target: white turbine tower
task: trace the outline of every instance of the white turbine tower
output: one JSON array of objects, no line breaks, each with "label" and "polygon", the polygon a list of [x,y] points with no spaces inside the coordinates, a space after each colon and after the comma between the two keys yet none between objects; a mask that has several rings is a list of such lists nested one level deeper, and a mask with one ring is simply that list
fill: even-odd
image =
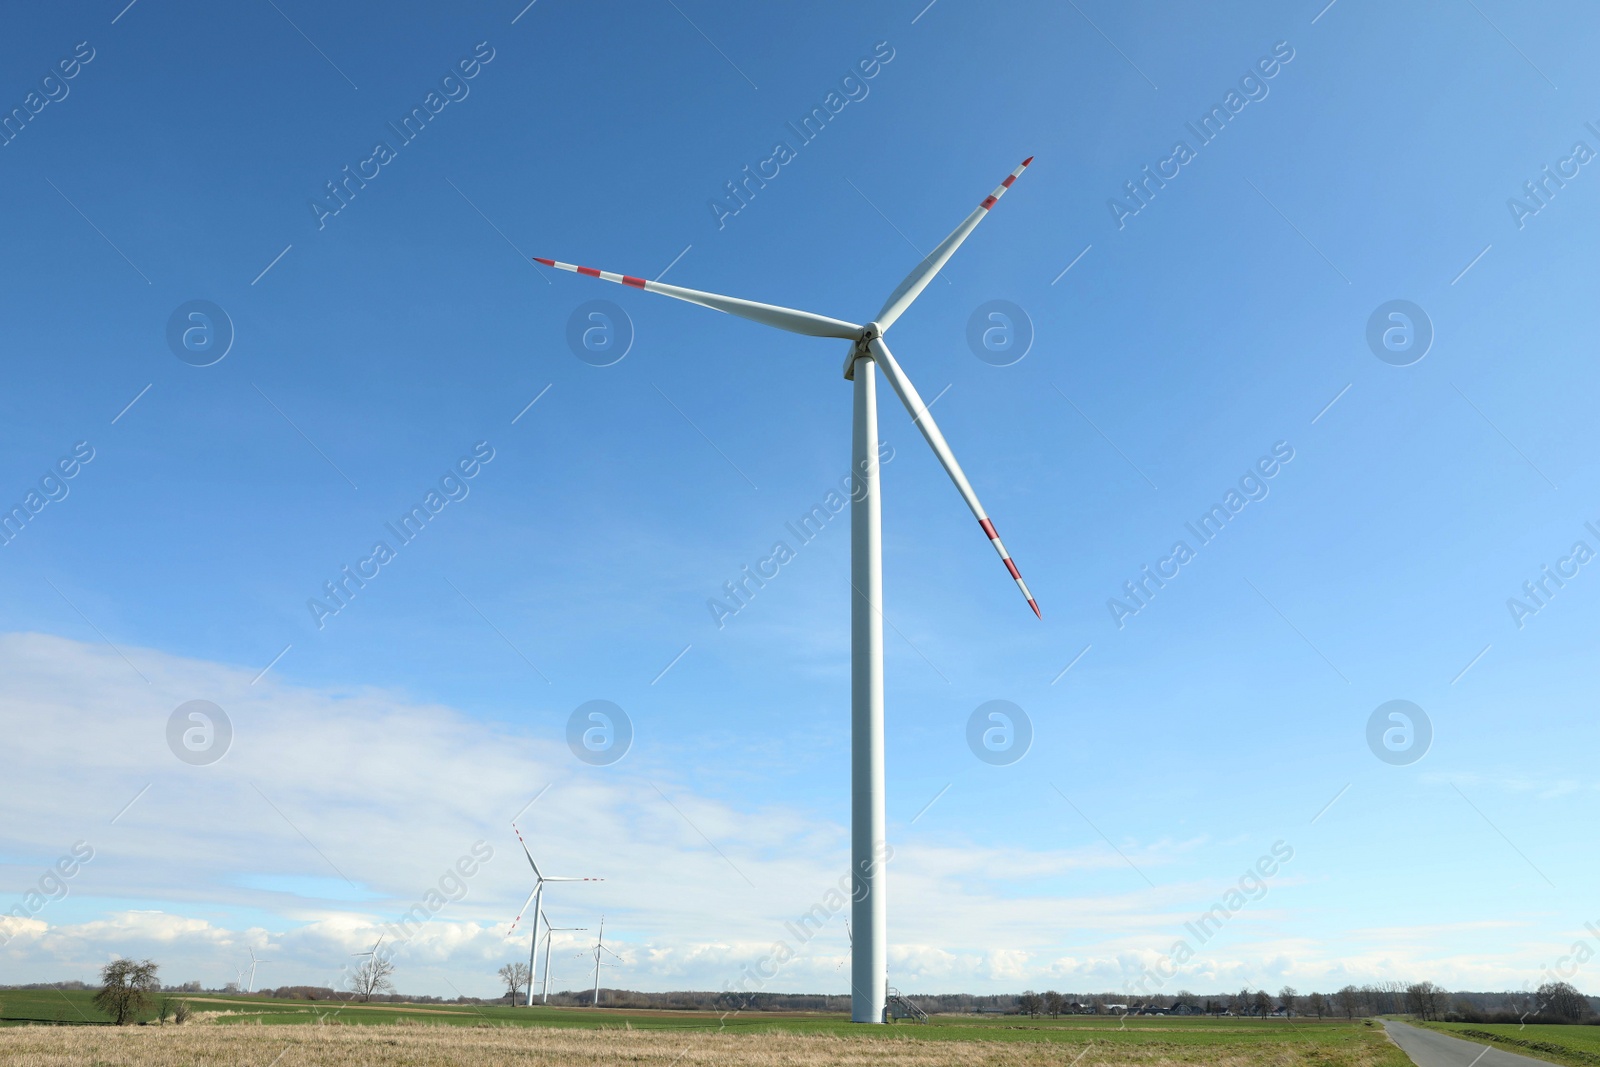
[{"label": "white turbine tower", "polygon": [[256,969],[258,965],[265,963],[270,963],[274,961],[258,959],[255,955],[252,948],[247,948],[251,957],[251,961],[248,973],[249,977],[247,993],[253,993],[253,988],[256,975]]},{"label": "white turbine tower", "polygon": [[531,1007],[533,978],[539,940],[539,924],[542,917],[542,892],[546,882],[596,882],[605,880],[598,878],[555,876],[544,876],[533,859],[525,841],[513,821],[512,825],[535,877],[534,887],[507,933],[513,932],[527,910],[530,903],[534,905],[534,929],[530,949],[529,968],[525,1001],[525,1006]]},{"label": "white turbine tower", "polygon": [[551,951],[554,932],[567,932],[584,931],[588,928],[555,928],[550,925],[548,918],[541,910],[540,915],[544,922],[545,928],[545,945],[544,970],[541,985],[541,1003],[548,1003],[548,989],[551,979]]},{"label": "white turbine tower", "polygon": [[880,368],[975,517],[1036,615],[1038,607],[922,399],[889,350],[883,337],[1032,161],[1031,155],[919,264],[892,293],[874,321],[863,326],[811,313],[538,258],[535,262],[690,302],[794,333],[851,341],[844,377],[854,382],[853,479],[859,480],[860,492],[852,492],[852,919],[862,938],[852,940],[852,1021],[882,1023],[887,995],[887,967],[883,697],[881,507],[879,489],[876,370]]}]

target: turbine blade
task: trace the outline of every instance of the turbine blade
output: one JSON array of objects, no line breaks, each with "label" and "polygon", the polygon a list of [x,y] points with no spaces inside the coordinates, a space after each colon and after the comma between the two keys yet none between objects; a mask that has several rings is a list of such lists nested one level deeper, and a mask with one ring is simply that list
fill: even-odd
[{"label": "turbine blade", "polygon": [[565,877],[549,876],[543,878],[542,881],[547,882],[598,882],[606,880],[601,878],[577,877]]},{"label": "turbine blade", "polygon": [[975,516],[1036,616],[1042,618],[1039,607],[999,538],[991,522],[936,423],[913,385],[898,364],[881,338],[873,338],[869,343],[874,361],[882,370],[938,459]]},{"label": "turbine blade", "polygon": [[948,236],[930,253],[917,266],[891,294],[877,317],[881,330],[886,331],[913,302],[1012,184],[1031,163],[1034,157],[1030,156],[1015,170]]},{"label": "turbine blade", "polygon": [[524,853],[538,880],[543,880],[543,877],[531,855],[525,841],[513,821],[512,825]]},{"label": "turbine blade", "polygon": [[533,900],[535,895],[538,891],[537,885],[519,909],[516,917],[508,931],[508,934],[514,931]]},{"label": "turbine blade", "polygon": [[538,257],[534,257],[536,262],[555,268],[630,286],[703,306],[797,334],[854,340],[861,334],[861,327],[837,319],[808,312],[695,290]]}]

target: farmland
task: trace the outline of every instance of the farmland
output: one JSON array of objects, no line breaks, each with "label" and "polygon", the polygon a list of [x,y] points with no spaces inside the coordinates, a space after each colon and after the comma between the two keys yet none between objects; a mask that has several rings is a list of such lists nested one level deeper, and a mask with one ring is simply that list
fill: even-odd
[{"label": "farmland", "polygon": [[0,1061],[26,1067],[102,1061],[130,1065],[267,1063],[283,1053],[283,1063],[325,1065],[403,1063],[428,1067],[451,1065],[669,1063],[689,1065],[871,1063],[924,1067],[963,1064],[1061,1064],[1093,1052],[1093,1064],[1166,1065],[1368,1067],[1404,1067],[1409,1062],[1377,1029],[1361,1023],[1213,1018],[1129,1018],[936,1015],[929,1024],[860,1029],[839,1015],[796,1013],[717,1014],[689,1012],[509,1008],[503,1005],[398,1004],[286,1001],[260,996],[185,994],[195,1014],[186,1025],[111,1027],[94,1007],[87,992],[50,990],[0,991]]},{"label": "farmland", "polygon": [[1465,1040],[1490,1044],[1507,1051],[1574,1067],[1600,1067],[1600,1026],[1535,1024],[1427,1023],[1428,1027]]}]

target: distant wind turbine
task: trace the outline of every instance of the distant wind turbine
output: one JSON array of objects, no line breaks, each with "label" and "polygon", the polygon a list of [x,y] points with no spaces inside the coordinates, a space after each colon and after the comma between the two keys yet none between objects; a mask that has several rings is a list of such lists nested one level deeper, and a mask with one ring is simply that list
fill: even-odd
[{"label": "distant wind turbine", "polygon": [[545,924],[545,947],[544,970],[541,986],[541,1003],[548,1003],[548,990],[551,979],[551,950],[553,939],[553,932],[565,932],[584,931],[588,928],[555,928],[550,925],[548,918],[541,910],[540,914]]},{"label": "distant wind turbine", "polygon": [[507,933],[513,932],[527,910],[530,903],[534,905],[533,935],[530,946],[530,954],[525,1005],[531,1007],[533,978],[539,939],[539,925],[542,915],[542,892],[546,882],[596,882],[605,880],[598,878],[559,876],[544,876],[533,859],[525,841],[513,821],[512,827],[534,874],[535,882],[534,887]]},{"label": "distant wind turbine", "polygon": [[593,1007],[598,1007],[598,1000],[600,969],[603,964],[601,956],[602,952],[606,953],[614,957],[620,963],[625,961],[613,951],[604,947],[603,942],[604,916],[602,916],[599,931],[599,935],[594,950],[594,972]]},{"label": "distant wind turbine", "polygon": [[884,741],[881,505],[879,484],[876,370],[880,368],[976,519],[1036,617],[1040,610],[923,400],[886,345],[884,336],[1033,160],[1030,155],[962,223],[928,254],[891,294],[874,321],[861,325],[821,315],[536,257],[539,264],[679,299],[796,334],[846,340],[851,344],[843,375],[854,383],[852,477],[851,509],[852,735],[852,918],[864,937],[852,945],[852,1021],[882,1024],[887,999],[886,840]]},{"label": "distant wind turbine", "polygon": [[253,990],[257,966],[264,963],[270,963],[274,961],[258,959],[255,955],[252,948],[247,948],[251,958],[251,963],[249,969],[249,980],[247,988],[247,993],[253,993]]}]

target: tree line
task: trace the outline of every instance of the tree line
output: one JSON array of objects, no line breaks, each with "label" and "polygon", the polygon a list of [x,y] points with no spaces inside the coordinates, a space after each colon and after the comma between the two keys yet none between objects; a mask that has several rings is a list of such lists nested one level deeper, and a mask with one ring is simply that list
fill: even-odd
[{"label": "tree line", "polygon": [[[1600,1021],[1600,998],[1589,998],[1566,982],[1546,983],[1533,992],[1452,992],[1430,981],[1407,983],[1390,981],[1360,986],[1349,984],[1331,993],[1313,992],[1304,995],[1286,985],[1275,996],[1265,990],[1244,988],[1233,994],[1198,996],[1182,989],[1174,995],[1124,998],[1112,993],[1080,997],[1049,991],[1040,994],[1029,990],[1015,997],[1014,1012],[1031,1016],[1071,1014],[1194,1014],[1266,1017],[1273,1015],[1352,1019],[1404,1013],[1426,1021],[1583,1023]],[[927,1010],[936,1010],[923,1002],[942,998],[909,997]]]},{"label": "tree line", "polygon": [[[1301,993],[1286,984],[1275,994],[1245,987],[1234,993],[1200,996],[1183,989],[1172,995],[1126,997],[1116,994],[1065,994],[1052,990],[1014,994],[910,994],[906,999],[928,1013],[1059,1015],[1067,1014],[1198,1014],[1252,1017],[1287,1016],[1352,1019],[1404,1013],[1426,1021],[1580,1023],[1600,1023],[1600,998],[1589,998],[1567,982],[1548,982],[1531,992],[1452,992],[1430,981],[1407,983],[1389,981],[1358,986],[1350,983],[1331,993]],[[191,1008],[181,997],[157,997],[163,993],[201,992],[198,982],[162,989],[154,961],[118,958],[103,966],[94,1002],[117,1026],[144,1020],[155,1008],[158,1022],[187,1020]],[[603,988],[602,1001],[607,1007],[750,1012],[775,1011],[842,1012],[851,1007],[848,995],[690,991],[648,992]],[[392,985],[393,961],[374,955],[351,976],[349,991],[313,986],[282,986],[260,994],[285,999],[325,1000],[344,999],[449,1003],[438,996],[399,996]],[[515,1003],[517,990],[526,986],[527,965],[511,964],[499,971],[508,1003]],[[593,990],[551,992],[549,1002],[556,1006],[588,1006]],[[487,1003],[488,999],[460,996],[453,1003]],[[51,983],[54,988],[86,988],[82,982]],[[224,992],[237,992],[237,983],[229,983]]]}]

